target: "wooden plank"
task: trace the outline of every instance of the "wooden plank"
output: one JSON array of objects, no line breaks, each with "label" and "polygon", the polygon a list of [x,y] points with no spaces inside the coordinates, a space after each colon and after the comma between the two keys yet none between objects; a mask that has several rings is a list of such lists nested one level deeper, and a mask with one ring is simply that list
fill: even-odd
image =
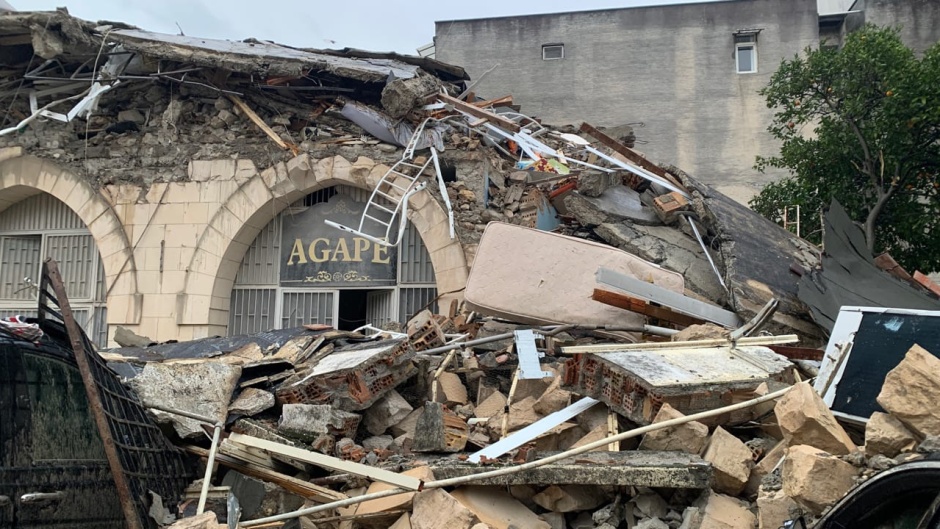
[{"label": "wooden plank", "polygon": [[252,109],[237,95],[229,94],[228,97],[244,114],[282,149],[289,150],[295,155],[299,154],[299,148],[292,143],[285,142],[271,127],[267,125],[259,115]]},{"label": "wooden plank", "polygon": [[[312,484],[297,478],[246,462],[225,454],[217,454],[215,460],[218,463],[248,476],[274,483],[295,494],[320,503],[328,503],[348,499],[345,494]],[[186,451],[203,458],[207,458],[209,451],[203,448],[191,445],[182,447]]]},{"label": "wooden plank", "polygon": [[662,320],[681,325],[686,326],[705,323],[705,320],[682,314],[665,307],[653,305],[644,300],[619,292],[595,288],[592,297],[593,300],[615,307],[642,314]]},{"label": "wooden plank", "polygon": [[[624,343],[616,344],[600,344],[563,347],[561,352],[568,355],[573,354],[593,353],[620,352],[635,350],[655,350],[693,348],[724,347],[732,345],[729,339],[715,339],[669,342]],[[800,341],[797,335],[781,335],[765,337],[749,337],[741,338],[734,343],[738,346],[767,346],[792,343]]]},{"label": "wooden plank", "polygon": [[686,188],[677,179],[655,164],[620,142],[597,129],[588,123],[584,122],[579,130],[597,139],[601,143],[644,169],[658,176],[683,189]]},{"label": "wooden plank", "polygon": [[[477,107],[482,108],[494,106],[507,106],[513,104],[513,95],[507,95],[496,99],[480,101],[476,102],[471,102],[470,104]],[[467,101],[470,101],[469,97]]]},{"label": "wooden plank", "polygon": [[520,126],[514,122],[504,117],[477,107],[445,94],[438,94],[436,99],[453,106],[457,109],[478,118],[486,119],[492,123],[511,132],[515,133],[521,130]]},{"label": "wooden plank", "polygon": [[344,460],[318,453],[258,438],[240,434],[233,433],[228,437],[232,442],[250,447],[259,448],[268,452],[275,453],[303,461],[321,467],[366,477],[374,481],[379,481],[409,490],[419,491],[423,484],[421,480],[410,476],[405,476],[386,470]]}]

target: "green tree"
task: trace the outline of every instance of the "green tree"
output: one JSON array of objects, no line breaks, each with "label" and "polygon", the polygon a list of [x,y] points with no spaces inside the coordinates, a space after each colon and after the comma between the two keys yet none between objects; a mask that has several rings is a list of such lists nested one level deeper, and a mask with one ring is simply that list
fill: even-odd
[{"label": "green tree", "polygon": [[[932,47],[920,58],[901,42],[898,29],[867,26],[848,35],[841,49],[824,45],[817,49],[808,48],[803,55],[783,61],[761,93],[775,113],[768,131],[783,143],[778,156],[757,159],[757,169],[762,172],[771,167],[789,170],[790,176],[768,185],[750,203],[751,207],[770,219],[779,220],[783,207],[800,204],[802,226],[819,226],[819,213],[835,197],[862,227],[870,250],[875,253],[887,251],[908,270],[918,269],[925,273],[940,270],[940,80],[940,42]],[[818,230],[808,237],[819,242]]]}]

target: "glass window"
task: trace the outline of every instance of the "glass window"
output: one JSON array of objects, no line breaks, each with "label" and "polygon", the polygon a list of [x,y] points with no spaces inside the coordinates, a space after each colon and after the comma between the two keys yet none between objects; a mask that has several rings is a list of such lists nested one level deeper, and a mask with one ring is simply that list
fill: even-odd
[{"label": "glass window", "polygon": [[548,44],[542,46],[542,50],[543,60],[556,60],[564,58],[564,44]]},{"label": "glass window", "polygon": [[738,44],[736,47],[737,73],[752,73],[757,71],[757,59],[756,46],[753,44]]}]

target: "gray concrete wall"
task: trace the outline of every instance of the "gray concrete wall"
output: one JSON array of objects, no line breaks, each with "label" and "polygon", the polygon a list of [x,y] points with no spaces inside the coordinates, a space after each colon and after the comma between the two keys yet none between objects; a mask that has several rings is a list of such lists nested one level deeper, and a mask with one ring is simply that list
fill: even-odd
[{"label": "gray concrete wall", "polygon": [[[817,0],[737,0],[720,2],[461,21],[438,22],[436,29],[437,59],[464,66],[474,78],[498,63],[499,67],[485,77],[475,90],[480,95],[496,97],[511,93],[527,114],[539,116],[554,124],[589,122],[602,127],[641,121],[645,126],[637,127],[638,149],[658,160],[670,162],[737,199],[745,202],[767,179],[753,169],[756,156],[776,154],[778,146],[765,131],[772,114],[758,93],[783,58],[788,58],[817,42]],[[763,28],[758,37],[759,68],[757,74],[736,74],[733,31],[747,28]],[[542,61],[541,45],[564,42],[564,60]]]},{"label": "gray concrete wall", "polygon": [[940,1],[936,0],[861,0],[855,9],[865,9],[865,21],[881,26],[901,26],[901,33],[903,41],[917,52],[921,53],[940,40]]}]

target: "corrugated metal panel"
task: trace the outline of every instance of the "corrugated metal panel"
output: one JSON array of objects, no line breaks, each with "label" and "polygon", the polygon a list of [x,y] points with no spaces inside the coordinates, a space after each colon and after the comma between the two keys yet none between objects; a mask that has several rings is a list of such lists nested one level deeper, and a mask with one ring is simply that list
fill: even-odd
[{"label": "corrugated metal panel", "polygon": [[278,284],[281,229],[281,220],[279,216],[270,222],[259,234],[246,252],[234,284],[243,285],[274,285]]},{"label": "corrugated metal panel", "polygon": [[94,283],[97,260],[95,255],[96,251],[93,238],[89,235],[47,235],[45,253],[60,263],[60,269],[64,283],[70,299],[90,299],[94,292]]},{"label": "corrugated metal panel", "polygon": [[393,317],[394,290],[380,290],[366,293],[366,323],[367,323],[379,328],[392,321]]},{"label": "corrugated metal panel", "polygon": [[32,300],[37,298],[37,290],[28,287],[23,278],[29,277],[38,285],[40,270],[41,259],[40,255],[42,239],[41,234],[31,236],[9,236],[0,238],[0,243],[2,247],[0,258],[0,299],[9,300]]},{"label": "corrugated metal panel", "polygon": [[[433,287],[421,287],[417,288],[400,288],[399,309],[399,322],[404,324],[427,305],[437,296],[437,289]],[[433,313],[437,313],[438,309],[438,305],[436,301],[427,308]]]},{"label": "corrugated metal panel", "polygon": [[435,275],[429,254],[415,226],[409,222],[402,239],[399,249],[401,264],[399,274],[401,284],[428,283],[432,284],[436,283]]},{"label": "corrugated metal panel", "polygon": [[0,214],[0,231],[34,231],[38,232],[50,230],[82,230],[87,228],[78,215],[64,203],[47,193],[39,193],[14,204]]},{"label": "corrugated metal panel", "polygon": [[334,292],[285,292],[282,297],[281,320],[281,328],[288,328],[315,323],[333,325],[334,305]]},{"label": "corrugated metal panel", "polygon": [[237,288],[232,291],[229,327],[229,335],[250,334],[265,331],[275,328],[274,322],[277,299],[277,290],[273,288],[267,289],[249,289]]}]

